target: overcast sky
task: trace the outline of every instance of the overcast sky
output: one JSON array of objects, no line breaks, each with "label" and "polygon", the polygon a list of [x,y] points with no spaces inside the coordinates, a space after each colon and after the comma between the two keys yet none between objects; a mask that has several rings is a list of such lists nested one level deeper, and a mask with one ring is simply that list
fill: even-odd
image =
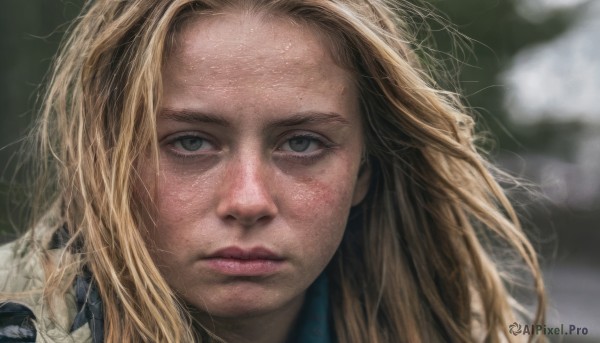
[{"label": "overcast sky", "polygon": [[[503,75],[507,91],[506,104],[515,122],[530,123],[543,119],[551,119],[559,121],[577,119],[600,125],[600,107],[597,102],[600,95],[600,46],[598,42],[600,35],[600,1],[591,1],[586,10],[581,12],[580,18],[568,31],[552,41],[528,48],[517,54],[511,67]],[[542,11],[552,8],[571,6],[583,3],[583,0],[528,0],[521,3],[531,7],[527,10],[537,8]]]},{"label": "overcast sky", "polygon": [[529,175],[541,185],[547,196],[555,202],[578,208],[600,207],[600,83],[600,0],[518,0],[522,7],[521,13],[534,21],[544,17],[554,10],[562,10],[577,6],[587,6],[581,11],[574,25],[554,40],[527,48],[517,54],[512,64],[505,72],[502,79],[506,89],[505,103],[513,121],[522,124],[534,124],[542,120],[549,120],[559,123],[568,121],[579,120],[587,124],[582,134],[572,138],[577,142],[576,151],[569,161],[562,160],[552,156],[530,156],[525,158],[525,167]]},{"label": "overcast sky", "polygon": [[524,14],[527,13],[533,16],[540,16],[552,11],[556,10],[567,9],[580,5],[591,0],[515,0],[520,10],[522,10]]}]

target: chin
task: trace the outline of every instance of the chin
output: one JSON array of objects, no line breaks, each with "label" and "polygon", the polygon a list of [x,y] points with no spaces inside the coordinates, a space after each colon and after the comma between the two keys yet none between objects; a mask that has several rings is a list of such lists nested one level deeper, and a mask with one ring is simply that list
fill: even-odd
[{"label": "chin", "polygon": [[296,298],[292,295],[288,295],[280,291],[270,290],[248,283],[244,283],[239,285],[222,285],[218,291],[210,292],[201,292],[203,296],[191,298],[185,296],[187,302],[200,311],[207,313],[211,316],[225,318],[232,318],[236,317],[241,318],[246,317],[259,316],[263,314],[275,312],[291,302]]}]

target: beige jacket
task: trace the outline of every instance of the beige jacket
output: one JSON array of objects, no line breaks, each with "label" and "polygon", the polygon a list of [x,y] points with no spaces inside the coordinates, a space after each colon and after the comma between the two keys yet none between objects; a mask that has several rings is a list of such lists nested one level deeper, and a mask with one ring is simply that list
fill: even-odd
[{"label": "beige jacket", "polygon": [[[92,342],[90,327],[87,323],[72,332],[70,329],[77,313],[77,306],[73,287],[69,287],[69,291],[62,297],[53,299],[52,311],[42,297],[42,293],[45,283],[45,274],[43,266],[43,259],[41,251],[34,247],[39,244],[31,240],[21,239],[0,247],[0,341],[13,335],[18,328],[10,320],[16,318],[12,312],[2,313],[2,304],[20,305],[31,311],[33,324],[35,328],[35,342],[59,343],[70,342]],[[48,257],[50,263],[57,260],[64,249],[49,250]]]}]

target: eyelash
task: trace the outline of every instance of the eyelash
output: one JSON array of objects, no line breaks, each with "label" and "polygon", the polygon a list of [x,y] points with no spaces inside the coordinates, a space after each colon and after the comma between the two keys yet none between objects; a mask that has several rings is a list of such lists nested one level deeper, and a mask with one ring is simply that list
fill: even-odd
[{"label": "eyelash", "polygon": [[[335,146],[332,143],[326,140],[319,136],[307,133],[299,133],[289,136],[285,137],[285,140],[280,144],[278,144],[276,151],[279,151],[287,157],[285,158],[290,158],[307,163],[314,161],[320,158]],[[282,150],[282,146],[286,144],[295,139],[307,139],[311,142],[308,144],[316,144],[319,146],[316,151],[311,152],[307,153],[301,152],[286,151]]]},{"label": "eyelash", "polygon": [[[320,136],[307,133],[296,133],[298,134],[286,135],[283,141],[277,145],[275,151],[279,152],[278,157],[296,160],[303,163],[309,163],[317,160],[327,153],[331,149],[335,147],[335,145]],[[212,140],[198,134],[192,133],[183,133],[169,139],[166,144],[172,154],[181,159],[200,158],[206,157],[213,154],[202,153],[198,153],[194,151],[188,151],[181,147],[176,149],[175,145],[182,142],[185,139],[198,139],[203,141],[203,145],[206,144],[219,147]],[[309,153],[286,151],[282,150],[282,146],[295,139],[300,139],[307,139],[311,142],[308,144],[317,144],[318,146],[317,150]],[[187,152],[182,153],[181,150],[185,150]]]},{"label": "eyelash", "polygon": [[[183,133],[171,138],[167,141],[166,145],[170,148],[170,152],[179,158],[183,158],[185,159],[206,157],[208,155],[205,153],[198,153],[194,151],[185,150],[183,147],[179,148],[176,147],[176,144],[182,144],[182,141],[186,139],[197,139],[202,141],[202,146],[198,149],[200,150],[204,144],[208,144],[212,146],[217,146],[212,140],[205,137],[201,135],[193,133]],[[184,150],[186,152],[180,152]]]}]

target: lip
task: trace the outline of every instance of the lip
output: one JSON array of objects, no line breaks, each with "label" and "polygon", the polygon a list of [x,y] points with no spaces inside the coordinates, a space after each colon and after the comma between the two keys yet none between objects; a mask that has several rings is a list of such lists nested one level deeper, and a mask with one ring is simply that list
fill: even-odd
[{"label": "lip", "polygon": [[204,259],[210,269],[220,274],[231,276],[266,276],[275,273],[283,267],[284,262],[284,258],[263,247],[257,247],[249,249],[243,249],[239,247],[229,247],[219,250],[209,255]]},{"label": "lip", "polygon": [[216,251],[208,256],[209,259],[214,258],[234,259],[243,260],[283,260],[282,257],[265,248],[261,247],[257,247],[249,249],[243,249],[239,247],[228,247]]}]

